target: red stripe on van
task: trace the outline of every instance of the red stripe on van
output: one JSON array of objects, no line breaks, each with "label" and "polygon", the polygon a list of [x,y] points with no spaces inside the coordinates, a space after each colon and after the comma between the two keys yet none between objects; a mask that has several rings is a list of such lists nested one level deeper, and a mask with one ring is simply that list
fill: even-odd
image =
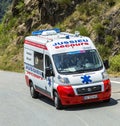
[{"label": "red stripe on van", "polygon": [[40,76],[35,74],[28,71],[27,70],[27,74],[28,74],[38,79],[43,80],[44,78]]},{"label": "red stripe on van", "polygon": [[26,40],[25,39],[24,43],[35,47],[41,48],[45,50],[48,50],[46,46],[42,44],[37,43]]}]

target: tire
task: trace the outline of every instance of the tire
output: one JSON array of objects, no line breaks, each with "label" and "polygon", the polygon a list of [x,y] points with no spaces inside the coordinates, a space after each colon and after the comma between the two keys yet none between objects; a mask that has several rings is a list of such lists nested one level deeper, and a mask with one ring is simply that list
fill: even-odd
[{"label": "tire", "polygon": [[54,104],[57,110],[58,109],[62,109],[62,105],[59,97],[57,92],[55,92],[54,95]]},{"label": "tire", "polygon": [[38,98],[39,94],[34,88],[33,84],[34,83],[30,82],[30,93],[33,99],[34,97],[35,99]]}]

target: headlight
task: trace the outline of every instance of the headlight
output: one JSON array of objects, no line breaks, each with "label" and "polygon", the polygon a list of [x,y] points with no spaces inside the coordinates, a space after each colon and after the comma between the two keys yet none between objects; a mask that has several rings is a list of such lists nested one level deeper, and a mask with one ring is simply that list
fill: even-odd
[{"label": "headlight", "polygon": [[63,84],[69,84],[70,82],[68,78],[64,77],[58,76],[58,80]]},{"label": "headlight", "polygon": [[109,78],[107,72],[105,70],[102,74],[103,81],[104,80],[105,80]]}]

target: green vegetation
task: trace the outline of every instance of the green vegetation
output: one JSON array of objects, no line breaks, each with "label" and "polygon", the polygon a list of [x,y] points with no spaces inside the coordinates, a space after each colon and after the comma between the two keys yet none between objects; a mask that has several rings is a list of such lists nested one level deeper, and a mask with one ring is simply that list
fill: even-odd
[{"label": "green vegetation", "polygon": [[101,23],[97,23],[94,25],[94,29],[97,35],[104,35],[104,27]]},{"label": "green vegetation", "polygon": [[0,69],[13,71],[17,71],[22,72],[23,70],[23,49],[20,47],[23,47],[22,43],[23,43],[22,41],[20,45],[19,43],[18,46],[14,41],[18,36],[16,31],[15,30],[15,26],[16,28],[18,24],[18,20],[17,17],[13,17],[9,11],[8,11],[4,17],[3,16],[3,21],[0,25],[0,52],[1,52],[0,55],[0,61],[3,61],[1,62],[0,63]]},{"label": "green vegetation", "polygon": [[109,55],[111,50],[110,48],[101,44],[97,45],[98,50],[103,60],[104,59],[109,59]]},{"label": "green vegetation", "polygon": [[[78,4],[72,14],[62,20],[63,21],[58,23],[53,27],[58,27],[63,31],[67,30],[73,33],[76,31],[79,31],[81,35],[91,37],[97,47],[99,52],[102,57],[102,59],[110,59],[110,67],[109,72],[113,71],[118,72],[120,71],[120,58],[119,51],[117,52],[115,56],[111,57],[112,53],[112,48],[114,47],[115,41],[116,41],[120,40],[120,30],[117,28],[112,28],[110,32],[109,27],[110,25],[111,27],[112,18],[110,21],[109,16],[111,12],[112,14],[112,8],[114,11],[115,7],[115,6],[119,8],[120,8],[120,0],[112,0],[92,1],[86,0],[86,2],[83,1],[85,0],[81,0],[80,4]],[[15,7],[16,11],[17,9],[17,14],[13,15],[10,10],[4,15],[3,20],[0,25],[0,56],[0,69],[14,71],[19,71],[19,72],[23,71],[23,44],[24,38],[25,36],[30,34],[32,30],[45,28],[48,27],[48,24],[42,25],[37,23],[33,25],[30,24],[31,19],[35,21],[33,21],[34,23],[37,19],[39,22],[39,19],[38,8],[36,7],[32,9],[30,8],[26,11],[25,5],[23,0],[20,0],[16,6]],[[64,6],[70,6],[71,2],[73,2],[73,0],[52,0],[60,4],[67,4]],[[23,29],[22,34],[19,34],[18,27],[23,24],[27,25],[26,26],[26,30],[24,31]],[[115,25],[120,23],[119,18],[116,19]],[[4,5],[1,1],[0,5]],[[30,25],[31,25],[30,29],[28,29]],[[7,2],[3,2],[6,3],[7,5]]]},{"label": "green vegetation", "polygon": [[4,15],[9,6],[12,2],[12,0],[0,0],[0,22],[1,22]]},{"label": "green vegetation", "polygon": [[79,25],[81,26],[77,26],[74,30],[75,31],[79,31],[80,33],[80,35],[85,36],[89,36],[90,35],[87,29],[88,28],[83,27],[85,26]]},{"label": "green vegetation", "polygon": [[108,47],[112,47],[113,43],[114,43],[114,39],[113,36],[107,35],[105,38],[105,43],[106,41],[105,45]]},{"label": "green vegetation", "polygon": [[110,58],[110,65],[111,69],[110,67],[111,72],[120,72],[120,54],[118,55],[117,55],[113,57]]},{"label": "green vegetation", "polygon": [[100,14],[100,11],[99,11],[101,8],[101,6],[96,5],[99,3],[95,2],[86,2],[84,3],[81,5],[81,4],[77,7],[77,11],[78,11],[82,14],[84,14],[88,16],[95,15],[93,16],[97,15],[96,16]]},{"label": "green vegetation", "polygon": [[24,1],[20,1],[18,5],[17,4],[16,9],[19,9],[17,10],[22,11],[24,8]]},{"label": "green vegetation", "polygon": [[64,4],[71,4],[71,1],[73,0],[53,0],[56,1],[57,3]]}]

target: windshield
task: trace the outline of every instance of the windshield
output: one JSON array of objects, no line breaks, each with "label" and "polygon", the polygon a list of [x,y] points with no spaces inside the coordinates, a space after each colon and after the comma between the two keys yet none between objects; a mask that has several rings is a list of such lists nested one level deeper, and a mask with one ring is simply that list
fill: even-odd
[{"label": "windshield", "polygon": [[54,62],[57,70],[60,74],[69,74],[86,72],[100,70],[98,69],[102,69],[103,66],[99,56],[96,50],[93,49],[93,50],[76,51],[72,52],[62,53],[58,54],[54,54],[53,57]]}]

